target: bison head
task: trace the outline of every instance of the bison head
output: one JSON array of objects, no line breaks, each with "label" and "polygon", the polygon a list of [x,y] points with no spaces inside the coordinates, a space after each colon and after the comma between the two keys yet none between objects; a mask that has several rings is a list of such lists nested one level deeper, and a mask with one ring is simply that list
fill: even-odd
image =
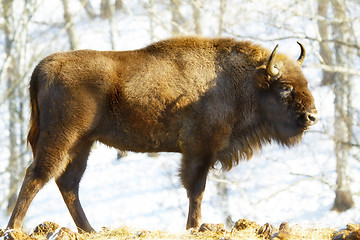
[{"label": "bison head", "polygon": [[261,113],[261,121],[265,122],[266,126],[272,138],[281,143],[286,145],[290,145],[299,141],[304,131],[317,122],[318,119],[313,97],[308,87],[308,83],[301,70],[301,66],[305,57],[305,50],[302,44],[298,43],[301,49],[301,54],[297,61],[290,59],[286,56],[281,54],[277,54],[277,50],[278,46],[273,50],[266,64],[260,67],[256,70],[255,77],[256,84],[258,89],[259,109]]}]

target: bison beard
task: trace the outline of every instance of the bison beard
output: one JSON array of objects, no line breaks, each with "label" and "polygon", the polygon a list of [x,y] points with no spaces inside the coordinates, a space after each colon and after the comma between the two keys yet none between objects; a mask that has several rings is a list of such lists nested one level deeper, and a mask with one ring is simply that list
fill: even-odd
[{"label": "bison beard", "polygon": [[209,170],[218,162],[228,171],[242,159],[248,159],[265,143],[269,143],[273,140],[285,146],[290,146],[300,141],[303,132],[317,121],[314,101],[300,68],[305,56],[305,50],[300,43],[301,55],[297,61],[277,53],[277,46],[273,52],[249,42],[242,42],[224,38],[212,39],[193,37],[184,37],[162,41],[138,50],[122,52],[105,52],[85,50],[53,54],[42,60],[34,70],[30,83],[31,120],[28,140],[33,150],[34,160],[28,168],[14,209],[7,228],[21,228],[28,207],[37,193],[50,179],[54,178],[72,217],[80,231],[93,232],[81,206],[78,196],[79,183],[85,169],[92,144],[99,141],[122,150],[141,152],[178,152],[183,154],[180,176],[189,198],[189,212],[186,228],[198,227],[201,220],[201,202]]}]

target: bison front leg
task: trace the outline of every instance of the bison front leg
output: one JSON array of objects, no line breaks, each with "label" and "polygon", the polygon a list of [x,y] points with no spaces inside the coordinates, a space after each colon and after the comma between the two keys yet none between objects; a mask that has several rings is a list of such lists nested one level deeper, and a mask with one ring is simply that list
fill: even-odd
[{"label": "bison front leg", "polygon": [[206,183],[207,176],[211,165],[212,165],[212,158],[210,155],[201,157],[197,156],[191,156],[184,154],[183,156],[181,170],[180,174],[182,182],[187,192],[189,200],[189,209],[187,222],[186,229],[195,228],[200,226],[201,220],[201,204]]},{"label": "bison front leg", "polygon": [[79,197],[79,184],[85,170],[89,153],[92,145],[92,141],[79,141],[72,149],[69,155],[73,157],[63,173],[56,179],[56,182],[65,202],[68,209],[77,227],[79,232],[95,232],[88,221],[80,202]]}]

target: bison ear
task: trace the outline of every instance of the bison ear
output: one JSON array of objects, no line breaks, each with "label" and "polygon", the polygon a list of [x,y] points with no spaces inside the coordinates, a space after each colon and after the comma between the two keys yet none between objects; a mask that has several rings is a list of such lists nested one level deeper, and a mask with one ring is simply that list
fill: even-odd
[{"label": "bison ear", "polygon": [[270,87],[270,80],[271,80],[269,76],[265,67],[260,67],[253,73],[252,77],[255,84],[258,88],[262,89],[266,89]]}]

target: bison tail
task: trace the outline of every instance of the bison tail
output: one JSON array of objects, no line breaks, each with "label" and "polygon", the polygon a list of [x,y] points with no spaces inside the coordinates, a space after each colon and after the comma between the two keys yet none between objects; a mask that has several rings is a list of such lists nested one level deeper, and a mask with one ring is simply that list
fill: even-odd
[{"label": "bison tail", "polygon": [[37,99],[38,83],[38,68],[35,68],[35,69],[31,77],[29,90],[30,92],[30,105],[31,109],[30,126],[27,138],[27,145],[29,145],[30,143],[33,153],[33,155],[35,155],[35,151],[37,139],[38,139],[39,131],[39,112]]}]

